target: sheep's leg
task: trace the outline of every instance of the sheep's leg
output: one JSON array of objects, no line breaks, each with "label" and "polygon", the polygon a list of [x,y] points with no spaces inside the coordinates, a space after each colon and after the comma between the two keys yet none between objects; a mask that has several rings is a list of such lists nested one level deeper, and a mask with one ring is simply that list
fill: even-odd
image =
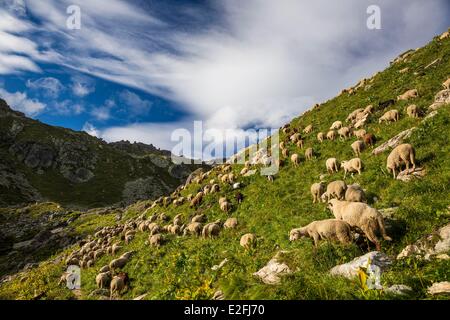
[{"label": "sheep's leg", "polygon": [[314,241],[314,245],[316,249],[317,248],[320,240],[320,237],[318,233],[314,233],[312,236]]}]

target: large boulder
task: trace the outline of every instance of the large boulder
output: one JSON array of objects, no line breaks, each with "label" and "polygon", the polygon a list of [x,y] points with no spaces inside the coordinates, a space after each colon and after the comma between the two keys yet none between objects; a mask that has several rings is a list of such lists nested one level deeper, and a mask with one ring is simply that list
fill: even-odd
[{"label": "large boulder", "polygon": [[330,271],[331,275],[342,276],[351,279],[357,277],[358,273],[361,268],[371,268],[378,267],[382,271],[386,270],[392,263],[392,259],[385,254],[377,251],[373,251],[361,256],[356,258],[350,262],[333,267]]},{"label": "large boulder", "polygon": [[427,292],[432,295],[445,294],[450,294],[450,282],[446,281],[442,282],[434,283],[428,288]]},{"label": "large boulder", "polygon": [[445,253],[450,251],[450,224],[444,226],[439,229],[434,233],[427,236],[422,239],[418,240],[415,244],[411,244],[407,246],[397,255],[397,259],[400,259],[408,257],[412,257],[429,259],[430,257]]},{"label": "large boulder", "polygon": [[283,262],[279,262],[279,256],[278,254],[268,262],[267,265],[262,268],[258,271],[253,274],[255,276],[261,279],[264,283],[273,285],[274,284],[278,284],[281,280],[281,276],[288,274],[292,272],[288,266]]}]

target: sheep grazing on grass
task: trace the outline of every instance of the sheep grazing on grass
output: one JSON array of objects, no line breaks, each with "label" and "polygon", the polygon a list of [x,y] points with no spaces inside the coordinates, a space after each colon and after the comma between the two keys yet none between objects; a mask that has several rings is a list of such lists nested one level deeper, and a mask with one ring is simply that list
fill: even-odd
[{"label": "sheep grazing on grass", "polygon": [[321,196],[322,201],[325,202],[330,199],[334,198],[341,199],[339,200],[344,199],[347,186],[345,182],[341,180],[335,180],[337,181],[330,182],[327,186],[326,192]]},{"label": "sheep grazing on grass", "polygon": [[365,143],[359,139],[351,144],[351,147],[356,156],[358,156],[359,157],[361,153],[365,148]]},{"label": "sheep grazing on grass", "polygon": [[415,89],[411,89],[402,94],[397,97],[397,100],[408,100],[413,98],[417,98],[419,95],[418,96],[418,91]]},{"label": "sheep grazing on grass", "polygon": [[212,222],[214,223],[209,223],[204,226],[202,232],[202,237],[205,238],[211,238],[218,237],[221,228],[218,222]]},{"label": "sheep grazing on grass", "polygon": [[345,199],[346,201],[355,202],[366,202],[366,197],[364,192],[361,187],[357,184],[351,184],[353,185],[348,185],[345,194]]},{"label": "sheep grazing on grass", "polygon": [[339,171],[339,167],[338,160],[335,158],[330,158],[326,160],[326,168],[328,173],[331,174],[334,172],[338,172]]},{"label": "sheep grazing on grass", "polygon": [[336,130],[341,128],[343,124],[342,125],[342,121],[337,121],[333,122],[333,123],[330,128],[330,130]]},{"label": "sheep grazing on grass", "polygon": [[99,273],[104,273],[110,271],[111,271],[109,265],[107,265],[103,266],[101,269],[100,267]]},{"label": "sheep grazing on grass", "polygon": [[362,166],[362,162],[360,158],[354,158],[348,161],[343,161],[341,162],[341,166],[344,170],[344,180],[345,178],[347,173],[359,172],[357,173],[360,174],[361,174]]},{"label": "sheep grazing on grass", "polygon": [[291,162],[293,163],[294,167],[297,167],[298,166],[300,162],[299,155],[297,154],[293,154],[291,157]]},{"label": "sheep grazing on grass", "polygon": [[304,227],[291,230],[289,236],[289,241],[294,241],[304,237],[308,237],[313,239],[315,248],[317,247],[320,240],[325,240],[336,241],[344,244],[348,244],[352,242],[351,226],[346,222],[341,220],[335,219],[325,219],[327,220],[315,221]]},{"label": "sheep grazing on grass", "polygon": [[392,109],[394,110],[387,111],[384,115],[379,118],[379,124],[381,124],[383,122],[395,122],[399,120],[399,114],[398,110]]},{"label": "sheep grazing on grass", "polygon": [[287,149],[282,149],[282,154],[284,158],[287,158],[289,155],[289,150]]},{"label": "sheep grazing on grass", "polygon": [[322,182],[318,183],[315,183],[311,186],[310,191],[313,198],[313,203],[320,202],[321,197],[322,195],[325,191],[325,184]]},{"label": "sheep grazing on grass", "polygon": [[112,245],[111,250],[111,254],[114,255],[119,252],[122,248],[122,246],[121,246],[117,243],[116,243]]},{"label": "sheep grazing on grass", "polygon": [[345,139],[344,140],[350,137],[351,133],[351,132],[350,128],[346,127],[341,127],[338,131],[338,133],[341,139]]},{"label": "sheep grazing on grass", "polygon": [[297,143],[300,139],[301,141],[301,137],[300,133],[296,133],[292,135],[291,134],[290,138],[289,138],[292,143]]},{"label": "sheep grazing on grass", "polygon": [[156,234],[154,235],[150,235],[148,240],[150,245],[155,247],[159,247],[163,244],[163,240],[164,240],[162,235],[160,234]]},{"label": "sheep grazing on grass", "polygon": [[200,215],[195,215],[191,220],[191,222],[197,222],[202,223],[206,222],[207,218],[205,214],[198,214]]},{"label": "sheep grazing on grass", "polygon": [[325,137],[324,133],[323,132],[319,132],[317,135],[317,140],[321,143],[322,143]]},{"label": "sheep grazing on grass", "polygon": [[301,149],[303,148],[304,144],[304,140],[301,139],[297,141],[296,146]]},{"label": "sheep grazing on grass", "polygon": [[174,217],[173,221],[173,225],[176,225],[181,226],[183,223],[182,218],[182,214],[178,214]]},{"label": "sheep grazing on grass", "polygon": [[225,221],[224,226],[225,229],[233,229],[237,227],[238,223],[237,219],[233,217],[234,218],[229,218]]},{"label": "sheep grazing on grass", "polygon": [[110,283],[111,279],[111,272],[109,271],[101,273],[99,273],[96,277],[96,284],[99,289],[107,288]]},{"label": "sheep grazing on grass", "polygon": [[111,300],[116,292],[120,295],[123,290],[124,290],[128,283],[128,276],[125,272],[121,272],[111,280],[110,287],[110,298]]},{"label": "sheep grazing on grass", "polygon": [[442,85],[444,88],[448,90],[449,88],[450,90],[450,78],[448,78]]},{"label": "sheep grazing on grass", "polygon": [[367,133],[365,129],[359,129],[361,130],[357,130],[353,132],[353,135],[358,138],[363,138],[366,133]]},{"label": "sheep grazing on grass", "polygon": [[191,209],[193,207],[195,207],[199,206],[203,198],[203,192],[198,192],[196,196],[191,200],[190,205]]},{"label": "sheep grazing on grass", "polygon": [[240,172],[240,175],[244,175],[248,173],[249,169],[248,167],[244,167]]},{"label": "sheep grazing on grass", "polygon": [[109,266],[111,270],[113,270],[119,268],[123,268],[125,266],[129,259],[128,259],[125,257],[122,257],[115,259],[110,262]]},{"label": "sheep grazing on grass", "polygon": [[[359,108],[350,113],[346,119],[347,122],[351,122],[355,120],[358,114],[363,112],[363,109],[361,108]],[[341,124],[342,126],[342,123]]]},{"label": "sheep grazing on grass", "polygon": [[376,142],[376,136],[375,138],[374,134],[370,133],[366,133],[363,137],[363,142],[364,140],[365,145],[373,146]]},{"label": "sheep grazing on grass", "polygon": [[386,166],[389,172],[393,172],[394,180],[396,177],[396,170],[398,167],[401,172],[401,164],[405,164],[408,171],[411,164],[414,171],[416,166],[415,161],[415,151],[413,147],[409,144],[401,144],[392,150],[387,159],[387,164]]},{"label": "sheep grazing on grass", "polygon": [[419,118],[419,109],[415,104],[408,106],[406,110],[408,116],[412,118]]},{"label": "sheep grazing on grass", "polygon": [[374,110],[374,106],[373,105],[369,105],[364,109],[363,113],[368,114],[372,114]]},{"label": "sheep grazing on grass", "polygon": [[167,226],[167,232],[171,234],[177,235],[181,234],[181,226],[179,225],[171,225]]},{"label": "sheep grazing on grass", "polygon": [[202,228],[202,224],[199,222],[190,222],[183,231],[183,235],[194,235],[198,236],[201,234]]},{"label": "sheep grazing on grass", "polygon": [[306,160],[312,160],[313,158],[313,149],[311,148],[307,148],[305,152],[305,156]]},{"label": "sheep grazing on grass", "polygon": [[358,202],[341,201],[336,199],[332,199],[328,201],[328,207],[334,215],[336,219],[342,220],[348,223],[351,227],[355,227],[361,230],[370,241],[375,244],[378,251],[380,251],[381,247],[376,233],[380,233],[385,240],[389,241],[393,240],[387,236],[383,217],[380,212],[364,203]]},{"label": "sheep grazing on grass", "polygon": [[232,206],[230,202],[228,201],[226,197],[221,197],[219,200],[219,206],[221,210],[225,212],[229,212],[231,210]]},{"label": "sheep grazing on grass", "polygon": [[311,124],[306,127],[305,128],[303,131],[303,133],[308,134],[312,132],[313,130],[313,125]]},{"label": "sheep grazing on grass", "polygon": [[336,139],[336,131],[332,130],[328,132],[327,133],[326,137],[327,139],[332,141]]},{"label": "sheep grazing on grass", "polygon": [[249,249],[256,247],[257,241],[256,235],[252,233],[248,233],[244,235],[243,235],[240,240],[240,245],[246,249],[248,250]]}]

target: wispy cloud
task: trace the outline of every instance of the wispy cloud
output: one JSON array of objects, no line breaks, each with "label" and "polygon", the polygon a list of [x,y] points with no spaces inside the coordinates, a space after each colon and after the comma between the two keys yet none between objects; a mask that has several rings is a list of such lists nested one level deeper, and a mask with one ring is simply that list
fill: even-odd
[{"label": "wispy cloud", "polygon": [[141,97],[134,93],[128,90],[124,90],[119,94],[119,98],[128,106],[127,111],[131,113],[132,116],[136,116],[148,114],[152,106],[152,102],[144,99],[141,99]]},{"label": "wispy cloud", "polygon": [[80,97],[84,97],[94,92],[95,92],[95,84],[94,80],[88,77],[82,76],[77,75],[72,77],[72,83],[71,85],[72,93],[76,96]]},{"label": "wispy cloud", "polygon": [[51,77],[44,77],[34,80],[27,80],[26,85],[29,88],[36,91],[39,91],[45,95],[52,98],[56,98],[59,96],[60,92],[64,90],[64,87],[58,79]]}]

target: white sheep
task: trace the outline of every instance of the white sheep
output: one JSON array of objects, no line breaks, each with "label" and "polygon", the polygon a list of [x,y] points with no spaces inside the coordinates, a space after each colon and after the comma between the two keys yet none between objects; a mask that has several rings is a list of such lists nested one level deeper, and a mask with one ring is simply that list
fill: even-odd
[{"label": "white sheep", "polygon": [[320,143],[322,143],[324,139],[324,134],[323,132],[319,132],[317,135],[317,138]]},{"label": "white sheep", "polygon": [[374,110],[374,106],[373,105],[369,105],[364,109],[363,113],[366,114],[372,114]]},{"label": "white sheep", "polygon": [[320,199],[322,195],[325,191],[325,184],[322,182],[318,183],[314,183],[311,187],[310,189],[313,199],[313,203],[320,202]]},{"label": "white sheep", "polygon": [[233,217],[231,218],[229,218],[225,221],[224,226],[225,229],[233,229],[237,227],[238,223],[237,219]]},{"label": "white sheep", "polygon": [[445,89],[449,90],[450,88],[450,78],[449,78],[442,84]]},{"label": "white sheep", "polygon": [[149,238],[149,244],[152,246],[156,247],[160,247],[162,245],[163,241],[164,240],[162,235],[160,234],[156,234],[154,235],[150,235]]},{"label": "white sheep", "polygon": [[361,174],[362,166],[362,162],[360,158],[354,158],[352,159],[347,161],[343,161],[341,162],[341,166],[344,170],[344,180],[345,178],[347,173],[358,172],[358,174]]},{"label": "white sheep", "polygon": [[354,136],[358,138],[363,138],[366,133],[367,133],[365,129],[359,129],[361,130],[357,130],[353,132]]},{"label": "white sheep", "polygon": [[333,219],[325,219],[327,220],[315,221],[304,227],[291,230],[289,236],[289,241],[294,241],[304,237],[309,237],[313,239],[315,247],[317,247],[321,239],[326,240],[337,241],[344,244],[349,244],[352,240],[351,228],[349,224],[343,220]]},{"label": "white sheep", "polygon": [[292,154],[291,159],[292,164],[293,162],[294,167],[297,167],[298,166],[300,162],[299,155],[297,154]]},{"label": "white sheep", "polygon": [[214,223],[209,223],[204,226],[202,232],[202,237],[205,238],[211,238],[216,237],[219,235],[220,231],[220,225],[216,222],[212,222]]},{"label": "white sheep", "polygon": [[305,128],[303,131],[305,134],[308,134],[312,132],[313,130],[313,125],[311,124],[306,127]]},{"label": "white sheep", "polygon": [[401,95],[400,94],[397,98],[397,100],[409,100],[409,99],[418,97],[418,92],[416,89],[407,90],[407,91]]},{"label": "white sheep", "polygon": [[419,109],[415,104],[408,106],[406,110],[408,116],[412,118],[419,118]]},{"label": "white sheep", "polygon": [[190,222],[183,231],[183,235],[194,235],[198,236],[201,234],[202,228],[202,223],[198,222]]},{"label": "white sheep", "polygon": [[363,109],[361,108],[359,108],[350,113],[346,119],[347,122],[351,122],[356,119],[356,118],[358,114],[363,112]]},{"label": "white sheep", "polygon": [[333,141],[334,139],[335,141],[336,135],[336,131],[332,130],[328,132],[327,133],[326,138],[329,140]]},{"label": "white sheep", "polygon": [[342,220],[348,223],[352,227],[359,228],[366,236],[369,240],[375,244],[378,251],[380,251],[381,247],[376,233],[380,233],[385,240],[389,241],[393,240],[387,236],[383,217],[380,212],[364,203],[358,202],[341,201],[336,199],[332,199],[328,201],[328,207],[334,215],[336,219]]},{"label": "white sheep", "polygon": [[328,158],[326,161],[326,168],[328,173],[338,172],[339,171],[339,167],[338,160],[335,158]]},{"label": "white sheep", "polygon": [[240,240],[240,245],[246,249],[250,249],[255,247],[257,243],[256,235],[252,233],[248,233],[244,235],[243,235]]},{"label": "white sheep", "polygon": [[338,133],[340,137],[341,138],[345,140],[346,139],[350,137],[351,133],[351,132],[350,128],[346,127],[341,127],[338,131]]},{"label": "white sheep", "polygon": [[109,271],[101,273],[100,273],[96,276],[96,280],[97,288],[98,288],[102,289],[107,287],[109,284],[111,280],[111,272]]},{"label": "white sheep", "polygon": [[379,124],[381,124],[383,122],[395,122],[399,120],[399,114],[398,110],[395,109],[387,111],[383,116],[382,115],[379,119]]},{"label": "white sheep", "polygon": [[337,180],[332,182],[331,182],[327,185],[327,189],[325,193],[321,196],[323,202],[325,202],[329,199],[334,198],[340,199],[344,199],[347,186],[345,182],[341,180]]},{"label": "white sheep", "polygon": [[305,156],[306,160],[312,160],[313,156],[313,149],[311,148],[307,148],[305,151]]},{"label": "white sheep", "polygon": [[351,147],[356,156],[359,157],[361,153],[365,148],[365,143],[359,139],[351,144]]},{"label": "white sheep", "polygon": [[341,128],[343,124],[342,125],[342,121],[337,121],[333,122],[333,123],[330,128],[330,130],[336,130]]},{"label": "white sheep", "polygon": [[406,169],[409,170],[409,166],[412,164],[414,170],[416,166],[415,161],[415,151],[413,147],[409,144],[401,144],[392,150],[387,159],[387,164],[386,166],[389,172],[392,171],[394,179],[396,178],[396,169],[401,167],[402,163],[406,164]]},{"label": "white sheep", "polygon": [[357,184],[351,184],[353,185],[348,185],[345,194],[345,199],[346,201],[355,202],[366,202],[366,197],[364,192],[361,187]]}]

